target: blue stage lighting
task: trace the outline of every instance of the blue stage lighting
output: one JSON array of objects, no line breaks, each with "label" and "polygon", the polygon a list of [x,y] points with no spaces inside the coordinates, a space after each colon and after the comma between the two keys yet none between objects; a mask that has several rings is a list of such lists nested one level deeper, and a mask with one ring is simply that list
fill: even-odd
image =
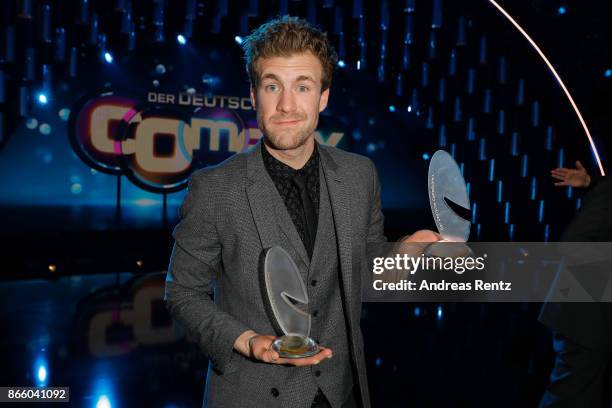
[{"label": "blue stage lighting", "polygon": [[48,103],[48,98],[46,94],[44,93],[39,93],[37,98],[39,103],[44,105]]},{"label": "blue stage lighting", "polygon": [[177,34],[177,42],[181,45],[185,45],[187,41],[185,37],[183,35],[179,34],[178,36]]},{"label": "blue stage lighting", "polygon": [[390,112],[395,112],[396,110],[395,106],[394,105],[390,105],[388,109],[389,109]]},{"label": "blue stage lighting", "polygon": [[39,126],[39,132],[44,135],[48,135],[50,134],[52,129],[50,125],[48,123],[44,123]]},{"label": "blue stage lighting", "polygon": [[559,15],[563,15],[566,14],[567,10],[566,7],[562,6],[561,5],[558,9],[558,13]]},{"label": "blue stage lighting", "polygon": [[442,319],[443,314],[443,310],[441,305],[440,304],[437,308],[437,319],[440,320]]},{"label": "blue stage lighting", "polygon": [[424,161],[425,160],[429,160],[430,159],[430,155],[427,153],[423,153],[422,157]]},{"label": "blue stage lighting", "polygon": [[341,68],[345,68],[346,66],[346,64],[344,60],[338,60],[337,65]]},{"label": "blue stage lighting", "polygon": [[[34,360],[33,371],[34,375],[33,375],[36,386],[46,386],[48,381],[48,371],[46,358],[42,353]],[[44,348],[42,351],[44,352]]]},{"label": "blue stage lighting", "polygon": [[38,123],[37,119],[33,118],[28,118],[25,123],[26,123],[26,127],[31,130],[35,129],[38,127]]},{"label": "blue stage lighting", "polygon": [[607,77],[612,77],[612,69],[606,69],[604,73],[604,76]]},{"label": "blue stage lighting", "polygon": [[109,52],[105,52],[104,55],[104,59],[108,64],[112,63],[114,59],[111,53]]},{"label": "blue stage lighting", "polygon": [[96,403],[96,407],[94,408],[112,408],[112,406],[108,397],[109,396],[104,395],[100,395]]},{"label": "blue stage lighting", "polygon": [[242,37],[237,35],[236,37],[235,35],[235,39],[234,37],[236,43],[240,45],[242,44],[243,40],[243,38]]},{"label": "blue stage lighting", "polygon": [[41,383],[45,383],[45,382],[47,378],[47,370],[45,366],[44,365],[40,365],[38,368],[37,373],[37,378],[40,384]]},{"label": "blue stage lighting", "polygon": [[66,121],[69,119],[70,113],[70,109],[68,108],[62,108],[58,113],[60,118],[65,121]]}]

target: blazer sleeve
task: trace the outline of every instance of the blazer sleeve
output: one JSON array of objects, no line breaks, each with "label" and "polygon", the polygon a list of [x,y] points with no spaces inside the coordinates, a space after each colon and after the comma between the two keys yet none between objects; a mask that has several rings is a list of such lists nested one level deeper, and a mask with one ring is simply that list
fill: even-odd
[{"label": "blazer sleeve", "polygon": [[205,356],[211,360],[214,368],[220,373],[225,372],[234,354],[233,345],[237,337],[249,328],[231,315],[221,310],[213,301],[214,275],[221,269],[221,246],[212,215],[214,196],[205,189],[206,183],[195,173],[190,179],[188,191],[180,210],[180,221],[173,231],[174,245],[167,274],[164,299],[170,313],[198,343]]},{"label": "blazer sleeve", "polygon": [[387,238],[384,234],[384,217],[382,213],[381,198],[381,191],[378,173],[374,164],[371,160],[368,160],[371,168],[371,195],[370,204],[371,202],[369,224],[367,236],[367,244],[374,244],[387,242]]}]

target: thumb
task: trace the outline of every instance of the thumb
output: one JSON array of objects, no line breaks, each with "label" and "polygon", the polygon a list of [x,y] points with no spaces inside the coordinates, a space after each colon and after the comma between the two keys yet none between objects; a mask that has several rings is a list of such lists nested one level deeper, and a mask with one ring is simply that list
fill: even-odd
[{"label": "thumb", "polygon": [[580,161],[576,161],[576,168],[579,170],[583,170],[584,168]]}]

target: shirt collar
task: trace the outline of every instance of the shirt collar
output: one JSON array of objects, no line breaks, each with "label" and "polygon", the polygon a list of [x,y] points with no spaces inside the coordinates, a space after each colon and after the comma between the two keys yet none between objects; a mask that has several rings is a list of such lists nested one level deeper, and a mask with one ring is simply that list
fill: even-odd
[{"label": "shirt collar", "polygon": [[318,170],[319,154],[318,144],[315,140],[315,145],[311,156],[302,168],[296,170],[277,159],[269,153],[262,140],[261,147],[264,164],[269,174],[274,178],[280,177],[281,178],[290,178],[296,175],[296,174],[309,175]]}]

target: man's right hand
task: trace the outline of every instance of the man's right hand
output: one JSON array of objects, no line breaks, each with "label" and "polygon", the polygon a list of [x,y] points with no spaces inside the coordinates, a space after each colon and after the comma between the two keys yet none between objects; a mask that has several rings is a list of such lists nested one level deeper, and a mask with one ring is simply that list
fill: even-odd
[{"label": "man's right hand", "polygon": [[332,358],[332,349],[321,347],[320,352],[313,356],[303,358],[289,359],[280,357],[277,352],[272,349],[272,344],[277,337],[269,335],[260,335],[250,330],[241,335],[235,342],[234,347],[240,353],[250,358],[272,364],[287,364],[299,366],[315,365],[328,358]]},{"label": "man's right hand", "polygon": [[289,364],[297,366],[317,365],[323,360],[332,357],[332,350],[321,346],[319,353],[313,356],[302,358],[295,358],[289,359],[280,357],[278,353],[272,349],[272,344],[277,337],[269,335],[258,335],[251,340],[251,357],[264,362],[275,364]]}]

